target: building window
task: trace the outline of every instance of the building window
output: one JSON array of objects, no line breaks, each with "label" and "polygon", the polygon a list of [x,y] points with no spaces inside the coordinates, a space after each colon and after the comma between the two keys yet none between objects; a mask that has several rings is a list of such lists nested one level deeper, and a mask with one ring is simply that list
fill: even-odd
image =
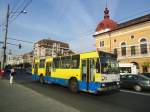
[{"label": "building window", "polygon": [[147,54],[148,50],[147,52],[147,43],[146,38],[145,40],[144,38],[140,40],[140,50],[141,54]]},{"label": "building window", "polygon": [[148,71],[148,67],[146,66],[141,67],[143,68],[143,73],[147,73]]},{"label": "building window", "polygon": [[135,46],[131,46],[131,56],[136,55],[136,51]]},{"label": "building window", "polygon": [[134,35],[131,35],[131,39],[134,39]]},{"label": "building window", "polygon": [[126,54],[126,44],[127,43],[123,42],[121,44],[121,52],[122,56],[125,56]]},{"label": "building window", "polygon": [[104,47],[104,41],[100,41],[100,47]]},{"label": "building window", "polygon": [[117,57],[117,48],[114,49],[114,53]]}]

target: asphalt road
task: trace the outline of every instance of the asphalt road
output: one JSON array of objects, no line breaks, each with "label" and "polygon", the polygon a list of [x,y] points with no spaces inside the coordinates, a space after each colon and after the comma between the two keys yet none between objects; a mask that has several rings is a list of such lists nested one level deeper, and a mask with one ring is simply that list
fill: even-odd
[{"label": "asphalt road", "polygon": [[133,92],[126,90],[122,90],[119,92],[114,93],[110,94],[100,94],[98,95],[85,93],[83,92],[75,93],[71,93],[67,88],[56,85],[50,85],[46,84],[42,85],[40,83],[33,81],[32,82],[31,75],[20,73],[18,74],[17,74],[15,79],[15,83],[11,85],[10,86],[9,81],[7,78],[3,79],[0,79],[0,112],[150,112],[150,94],[149,92],[145,93],[139,93]]}]

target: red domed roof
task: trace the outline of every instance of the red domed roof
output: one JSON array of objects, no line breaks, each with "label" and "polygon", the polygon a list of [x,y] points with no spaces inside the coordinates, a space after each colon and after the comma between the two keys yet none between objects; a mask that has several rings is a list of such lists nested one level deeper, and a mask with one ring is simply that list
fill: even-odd
[{"label": "red domed roof", "polygon": [[96,32],[102,31],[107,29],[111,30],[114,29],[117,25],[117,23],[109,18],[109,11],[107,7],[106,6],[104,13],[105,13],[104,17],[104,21],[103,19],[98,25],[96,29]]}]

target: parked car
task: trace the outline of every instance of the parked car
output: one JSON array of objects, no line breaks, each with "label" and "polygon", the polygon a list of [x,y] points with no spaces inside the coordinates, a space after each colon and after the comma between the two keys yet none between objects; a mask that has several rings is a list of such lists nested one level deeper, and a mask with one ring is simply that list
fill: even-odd
[{"label": "parked car", "polygon": [[142,75],[146,76],[146,77],[150,78],[150,73],[142,73]]},{"label": "parked car", "polygon": [[150,90],[150,79],[147,77],[143,75],[139,75],[138,73],[138,75],[132,74],[128,74],[124,75],[121,75],[120,80],[120,84],[121,88],[130,88],[135,90],[135,91]]}]

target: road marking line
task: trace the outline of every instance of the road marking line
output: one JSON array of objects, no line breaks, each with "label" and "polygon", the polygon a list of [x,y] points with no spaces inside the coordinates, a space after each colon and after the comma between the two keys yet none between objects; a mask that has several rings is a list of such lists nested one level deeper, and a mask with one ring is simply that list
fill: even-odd
[{"label": "road marking line", "polygon": [[137,94],[146,96],[150,96],[150,94],[146,93],[137,92],[125,90],[120,90],[121,92],[125,92]]}]

